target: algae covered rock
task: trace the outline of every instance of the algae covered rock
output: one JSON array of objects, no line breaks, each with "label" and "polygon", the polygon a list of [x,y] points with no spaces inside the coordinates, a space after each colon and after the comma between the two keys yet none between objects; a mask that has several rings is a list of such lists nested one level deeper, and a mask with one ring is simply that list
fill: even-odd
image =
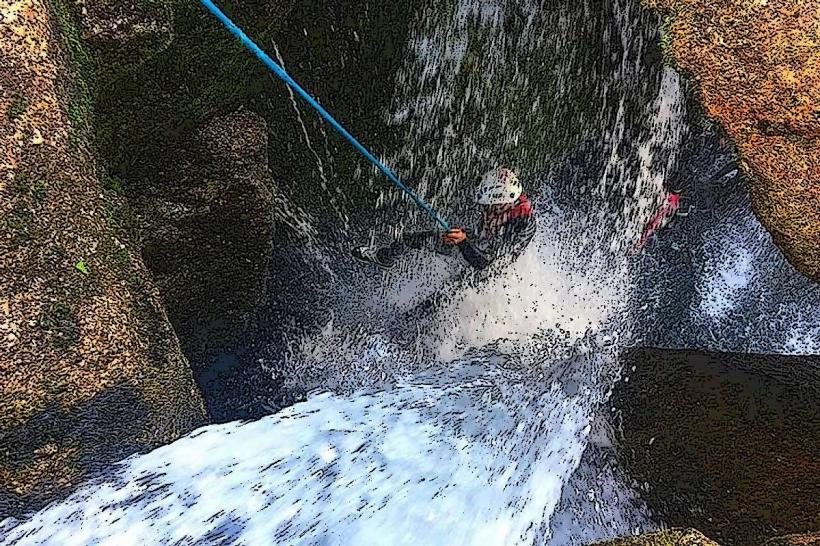
[{"label": "algae covered rock", "polygon": [[699,85],[701,98],[707,114],[722,125],[737,145],[745,169],[751,176],[750,196],[756,215],[796,269],[816,281],[820,281],[820,36],[817,31],[820,18],[817,3],[798,0],[774,0],[751,2],[740,0],[648,0],[649,4],[663,9],[668,15],[665,30],[667,50],[677,66],[693,76]]},{"label": "algae covered rock", "polygon": [[596,543],[596,546],[719,546],[719,545],[695,529],[670,529],[664,531],[620,538],[613,540],[604,542]]},{"label": "algae covered rock", "polygon": [[96,55],[104,54],[108,63],[116,62],[126,65],[137,63],[147,56],[163,49],[173,40],[173,10],[170,2],[159,0],[121,0],[115,1],[85,0],[72,5],[77,16],[82,40],[94,49]]},{"label": "algae covered rock", "polygon": [[81,71],[96,100],[104,96],[104,92],[117,80],[137,71],[149,60],[169,47],[175,37],[174,18],[176,11],[176,2],[169,0],[52,0],[50,5],[64,35],[64,39],[72,50],[73,62]]},{"label": "algae covered rock", "polygon": [[107,179],[96,161],[90,137],[91,102],[87,86],[74,68],[76,29],[58,25],[59,14],[41,0],[3,0],[0,24],[4,61],[0,66],[0,151],[0,407],[0,516],[21,513],[62,495],[76,482],[113,460],[166,443],[205,422],[204,408],[189,368],[140,257],[131,243],[127,226],[128,211],[115,180]]}]

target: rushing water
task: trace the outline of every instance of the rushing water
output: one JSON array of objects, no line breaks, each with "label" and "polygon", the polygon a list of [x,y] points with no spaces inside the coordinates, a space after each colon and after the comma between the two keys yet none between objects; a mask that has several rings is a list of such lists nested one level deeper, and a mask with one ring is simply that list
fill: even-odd
[{"label": "rushing water", "polygon": [[[489,544],[542,543],[550,534],[550,518],[561,498],[562,486],[580,463],[593,409],[603,394],[584,384],[570,392],[555,378],[538,383],[528,381],[530,370],[493,355],[476,355],[474,359],[421,375],[387,389],[343,396],[323,394],[259,421],[207,427],[171,445],[122,463],[112,478],[90,484],[64,502],[45,511],[10,532],[7,543],[36,544],[47,534],[52,544],[217,544]],[[569,365],[585,375],[597,375],[606,364],[593,353],[577,356]]]},{"label": "rushing water", "polygon": [[[680,334],[725,323],[756,282],[761,267],[777,259],[743,202],[730,209],[738,229],[727,234],[721,221],[702,215],[689,218],[692,229],[708,238],[692,242],[688,271],[655,247],[639,260],[627,255],[677,168],[689,127],[678,74],[651,61],[648,52],[656,48],[656,20],[632,1],[549,3],[526,0],[456,0],[415,5],[405,58],[385,122],[403,130],[407,137],[388,159],[420,183],[419,190],[458,223],[472,220],[466,197],[474,179],[493,165],[511,165],[521,173],[538,209],[538,236],[514,266],[480,284],[453,285],[464,265],[440,256],[414,256],[389,273],[345,269],[322,248],[319,263],[331,274],[329,316],[323,329],[290,339],[286,351],[267,352],[260,361],[300,402],[259,420],[208,426],[170,445],[126,460],[67,499],[21,521],[7,519],[0,527],[1,544],[576,544],[651,529],[657,524],[612,463],[604,405],[619,374],[619,350],[649,334],[675,286],[688,286],[685,307],[669,314],[692,327]],[[790,324],[771,327],[784,341],[775,350],[809,351],[817,333],[817,319],[785,302],[782,291],[765,289],[790,316]],[[371,240],[379,243],[426,221],[397,194],[383,192],[371,223],[390,218],[389,226],[370,229]],[[428,315],[414,312],[415,306],[444,287],[454,294]],[[323,159],[311,143],[324,190],[333,193]],[[783,272],[807,299],[820,300],[817,290]],[[310,212],[300,210],[294,229],[310,231]],[[310,140],[298,102],[295,107],[304,140]],[[349,217],[332,202],[346,232]],[[700,346],[681,336],[669,344]],[[372,172],[361,173],[372,184],[383,184]],[[737,345],[743,332],[718,345]]]}]

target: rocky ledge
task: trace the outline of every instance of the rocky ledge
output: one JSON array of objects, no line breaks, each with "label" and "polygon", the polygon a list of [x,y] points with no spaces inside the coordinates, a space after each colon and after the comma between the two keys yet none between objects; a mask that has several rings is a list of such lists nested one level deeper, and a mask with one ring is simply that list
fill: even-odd
[{"label": "rocky ledge", "polygon": [[666,13],[663,42],[668,58],[698,83],[702,103],[708,116],[718,121],[736,143],[744,168],[750,176],[750,196],[756,215],[796,269],[820,283],[820,35],[817,31],[820,15],[816,2],[796,0],[764,0],[752,2],[744,0],[647,0],[648,4]]}]

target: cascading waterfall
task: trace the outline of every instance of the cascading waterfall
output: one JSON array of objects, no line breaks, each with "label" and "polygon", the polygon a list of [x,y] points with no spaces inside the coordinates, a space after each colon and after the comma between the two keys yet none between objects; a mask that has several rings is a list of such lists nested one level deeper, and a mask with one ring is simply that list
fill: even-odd
[{"label": "cascading waterfall", "polygon": [[[504,338],[524,341],[555,330],[576,340],[618,313],[627,297],[631,273],[625,251],[632,245],[657,202],[675,158],[683,130],[682,98],[677,74],[669,69],[657,70],[653,86],[641,79],[643,50],[653,46],[636,7],[627,1],[612,3],[612,20],[602,31],[604,44],[615,43],[624,48],[610,53],[616,61],[594,108],[600,113],[595,130],[610,134],[600,142],[601,156],[608,156],[600,176],[578,182],[581,203],[549,199],[550,176],[545,164],[562,159],[561,152],[551,151],[552,134],[519,124],[500,131],[496,122],[515,108],[504,96],[526,97],[546,102],[567,100],[577,64],[560,62],[561,43],[572,43],[572,24],[588,16],[592,5],[547,8],[535,2],[458,0],[418,9],[407,58],[396,79],[396,90],[389,122],[400,124],[407,137],[391,162],[404,166],[414,180],[440,182],[424,191],[436,201],[451,204],[449,217],[469,219],[471,181],[492,165],[503,164],[507,143],[498,141],[499,134],[515,134],[515,142],[529,140],[529,145],[509,150],[506,158],[527,174],[539,211],[540,237],[514,268],[489,283],[469,287],[439,310],[434,322],[399,324],[401,330],[424,329],[413,352],[379,372],[355,363],[363,350],[342,352],[354,356],[331,358],[338,347],[367,346],[368,332],[378,331],[445,284],[460,265],[434,255],[405,261],[393,272],[358,279],[355,301],[349,301],[350,286],[345,286],[333,320],[321,334],[298,342],[285,370],[276,366],[292,386],[338,389],[341,385],[356,386],[353,376],[361,376],[367,385],[432,363],[458,357],[458,347],[469,349]],[[427,226],[412,207],[403,207],[398,193],[384,193],[380,202],[391,214],[391,227]],[[626,117],[645,120],[649,130],[632,135]],[[526,70],[534,66],[552,75],[541,82]],[[648,89],[646,102],[636,100],[636,89]],[[405,211],[405,222],[395,222],[395,210]],[[374,233],[376,241],[395,234]],[[511,38],[509,26],[519,31]],[[619,335],[627,338],[623,323]],[[579,53],[567,50],[567,58]]]},{"label": "cascading waterfall", "polygon": [[[114,476],[89,484],[65,501],[45,510],[21,525],[6,520],[2,528],[6,544],[262,544],[518,544],[543,543],[550,533],[549,516],[560,499],[562,487],[578,464],[585,446],[580,439],[589,434],[590,398],[600,400],[601,393],[583,385],[569,392],[564,381],[546,377],[541,385],[526,381],[532,371],[493,354],[476,355],[472,361],[465,361],[378,392],[359,392],[349,396],[323,394],[260,421],[211,426],[144,456],[133,457],[119,465]],[[608,365],[598,353],[586,352],[566,361],[577,381],[602,373]]]}]

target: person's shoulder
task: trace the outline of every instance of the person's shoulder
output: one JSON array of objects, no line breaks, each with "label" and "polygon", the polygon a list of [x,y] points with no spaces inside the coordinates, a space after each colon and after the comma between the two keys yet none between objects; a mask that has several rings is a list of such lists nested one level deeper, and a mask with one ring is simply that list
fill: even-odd
[{"label": "person's shoulder", "polygon": [[518,234],[519,233],[528,232],[534,230],[536,226],[535,218],[531,215],[526,216],[520,216],[512,219],[503,226],[510,232]]},{"label": "person's shoulder", "polygon": [[522,194],[519,198],[519,206],[520,216],[524,216],[528,217],[532,215],[534,211],[533,206],[529,198],[526,194]]}]

